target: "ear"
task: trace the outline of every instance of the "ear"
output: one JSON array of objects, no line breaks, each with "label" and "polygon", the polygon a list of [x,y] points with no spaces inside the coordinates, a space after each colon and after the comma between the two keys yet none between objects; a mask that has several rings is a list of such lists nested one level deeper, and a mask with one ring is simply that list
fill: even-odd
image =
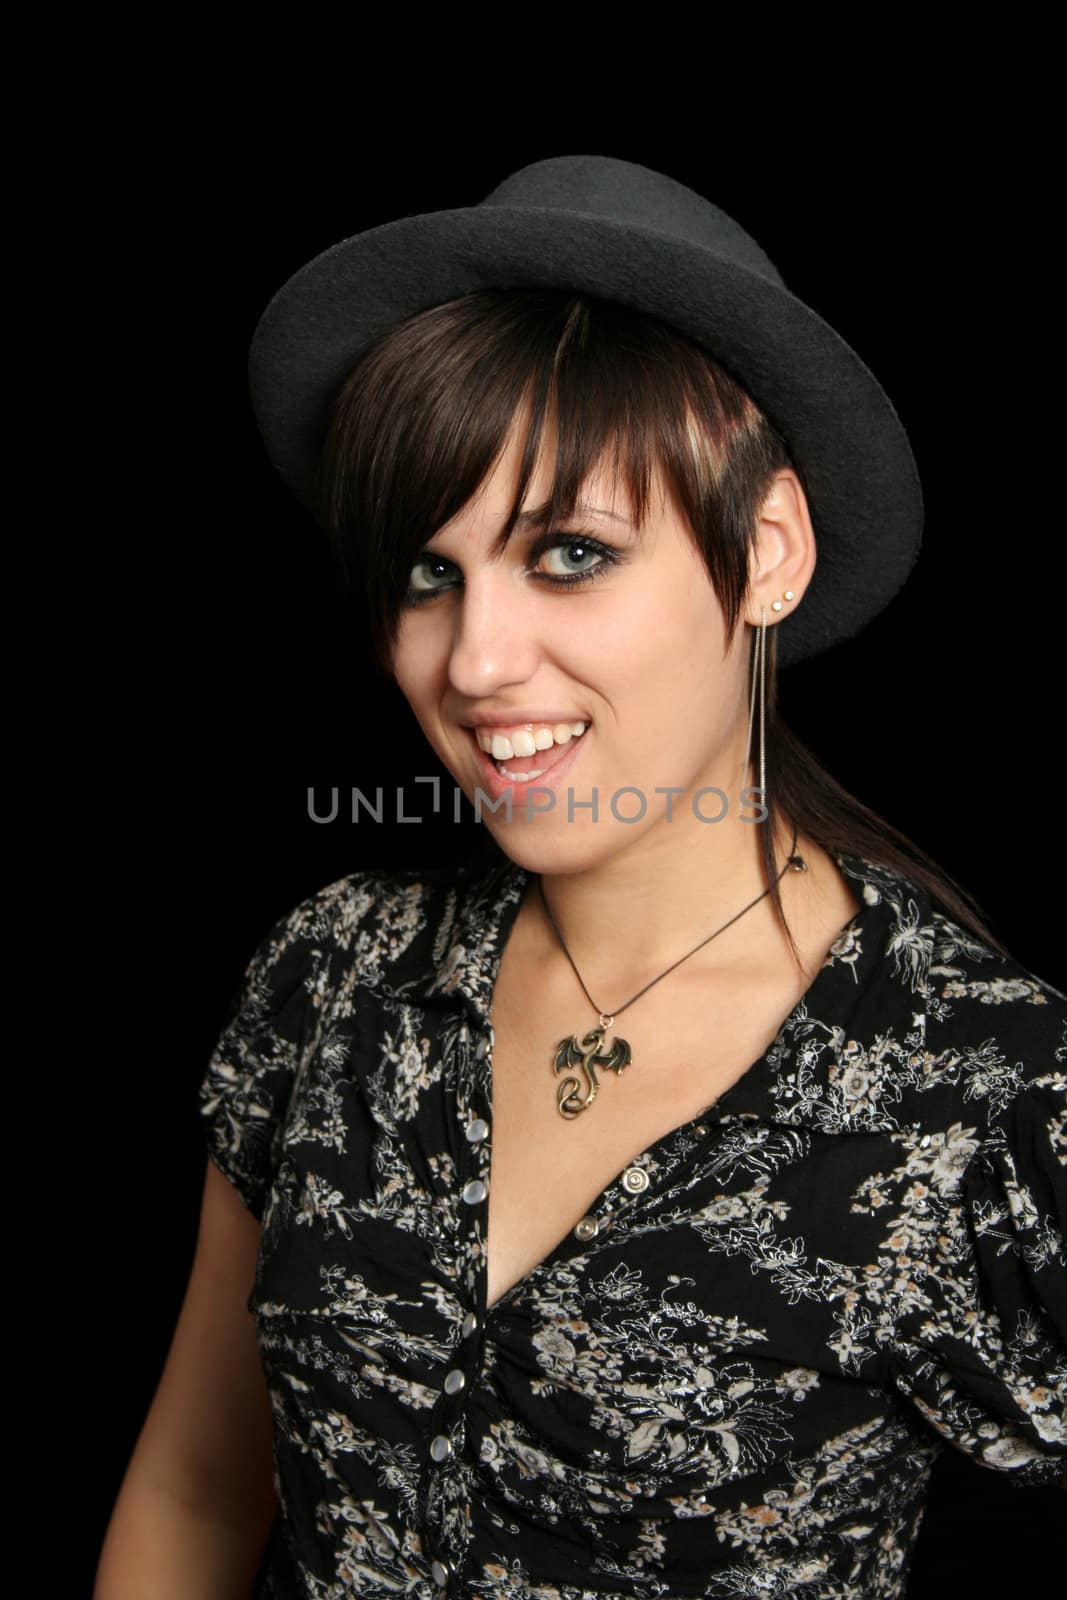
[{"label": "ear", "polygon": [[816,564],[815,538],[805,493],[796,472],[791,468],[783,468],[776,475],[760,509],[757,529],[749,560],[749,586],[744,616],[747,623],[758,627],[764,607],[768,626],[792,613],[802,601]]}]

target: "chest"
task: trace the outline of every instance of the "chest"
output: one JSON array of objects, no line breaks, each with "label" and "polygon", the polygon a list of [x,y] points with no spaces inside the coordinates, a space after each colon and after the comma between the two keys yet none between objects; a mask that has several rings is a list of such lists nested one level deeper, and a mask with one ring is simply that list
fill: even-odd
[{"label": "chest", "polygon": [[[646,996],[610,1027],[596,1053],[603,1059],[616,1039],[627,1040],[632,1058],[620,1073],[598,1062],[590,1051],[570,1050],[568,1064],[555,1070],[559,1044],[573,1035],[580,1040],[598,1021],[584,1002],[538,994],[527,973],[501,969],[493,1006],[492,1100],[493,1106],[487,1254],[487,1300],[490,1305],[542,1261],[578,1223],[601,1194],[635,1159],[670,1132],[696,1119],[763,1056],[805,989],[805,979],[790,970],[756,984],[678,983],[673,993]],[[571,1083],[572,1104],[585,1107],[569,1118],[560,1114],[559,1099]]]}]

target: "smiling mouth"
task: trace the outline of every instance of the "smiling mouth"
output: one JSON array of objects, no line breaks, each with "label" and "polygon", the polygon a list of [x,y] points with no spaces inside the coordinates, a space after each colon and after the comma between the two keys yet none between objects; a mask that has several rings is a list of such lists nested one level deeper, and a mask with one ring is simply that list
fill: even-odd
[{"label": "smiling mouth", "polygon": [[[491,749],[486,749],[485,744],[490,742],[492,730],[475,728],[469,730],[479,752],[485,760],[490,762],[500,777],[513,782],[531,782],[548,772],[563,759],[574,744],[585,735],[589,723],[577,723],[573,725],[559,724],[553,730],[552,744],[542,748],[537,748],[531,753],[499,757],[493,755]],[[573,727],[581,727],[581,732],[574,732]]]}]

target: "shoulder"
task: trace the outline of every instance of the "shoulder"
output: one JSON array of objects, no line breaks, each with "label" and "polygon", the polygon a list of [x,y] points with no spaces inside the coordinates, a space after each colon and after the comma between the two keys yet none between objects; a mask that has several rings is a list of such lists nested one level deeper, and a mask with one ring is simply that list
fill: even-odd
[{"label": "shoulder", "polygon": [[906,1026],[913,1049],[896,1066],[919,1103],[930,1107],[949,1096],[970,1121],[990,1128],[1021,1094],[1042,1101],[1062,1099],[1067,1069],[1067,996],[1011,956],[992,949],[940,908],[927,892],[891,870],[849,857],[846,869],[859,879],[857,893],[867,905],[877,908],[870,924],[874,941],[871,998],[874,1012],[887,1029]]},{"label": "shoulder", "polygon": [[435,967],[464,906],[481,896],[501,868],[477,856],[457,862],[425,867],[377,867],[355,870],[316,889],[279,917],[264,944],[272,963],[289,960],[338,963],[357,970],[362,985],[380,979],[391,986]]},{"label": "shoulder", "polygon": [[955,1019],[957,1027],[969,1026],[980,1032],[991,1030],[1004,1040],[1035,1043],[1041,1040],[1059,1047],[1067,1043],[1067,995],[1011,957],[989,948],[961,925],[935,908],[930,916],[933,936],[929,974],[931,1009]]},{"label": "shoulder", "polygon": [[998,1138],[1021,1118],[1037,1117],[1051,1124],[1062,1121],[1067,1103],[1067,996],[1009,955],[991,950],[949,917],[933,911],[934,943],[928,1007],[928,1039],[950,1057],[959,1055],[959,1090],[962,1101],[986,1132]]},{"label": "shoulder", "polygon": [[344,947],[364,923],[393,915],[401,915],[412,908],[427,908],[462,881],[464,869],[443,867],[411,868],[376,867],[356,870],[317,888],[280,917],[276,925],[285,935],[333,941]]}]

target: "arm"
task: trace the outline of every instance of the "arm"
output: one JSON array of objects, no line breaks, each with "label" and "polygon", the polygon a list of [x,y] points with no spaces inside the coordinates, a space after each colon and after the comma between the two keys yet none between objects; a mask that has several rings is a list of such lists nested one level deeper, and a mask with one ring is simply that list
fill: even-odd
[{"label": "arm", "polygon": [[261,1226],[217,1167],[208,1160],[196,1252],[185,1297],[164,1370],[116,1500],[97,1571],[93,1600],[248,1600],[276,1508],[273,1479],[271,1408],[247,1301],[254,1277]]}]

